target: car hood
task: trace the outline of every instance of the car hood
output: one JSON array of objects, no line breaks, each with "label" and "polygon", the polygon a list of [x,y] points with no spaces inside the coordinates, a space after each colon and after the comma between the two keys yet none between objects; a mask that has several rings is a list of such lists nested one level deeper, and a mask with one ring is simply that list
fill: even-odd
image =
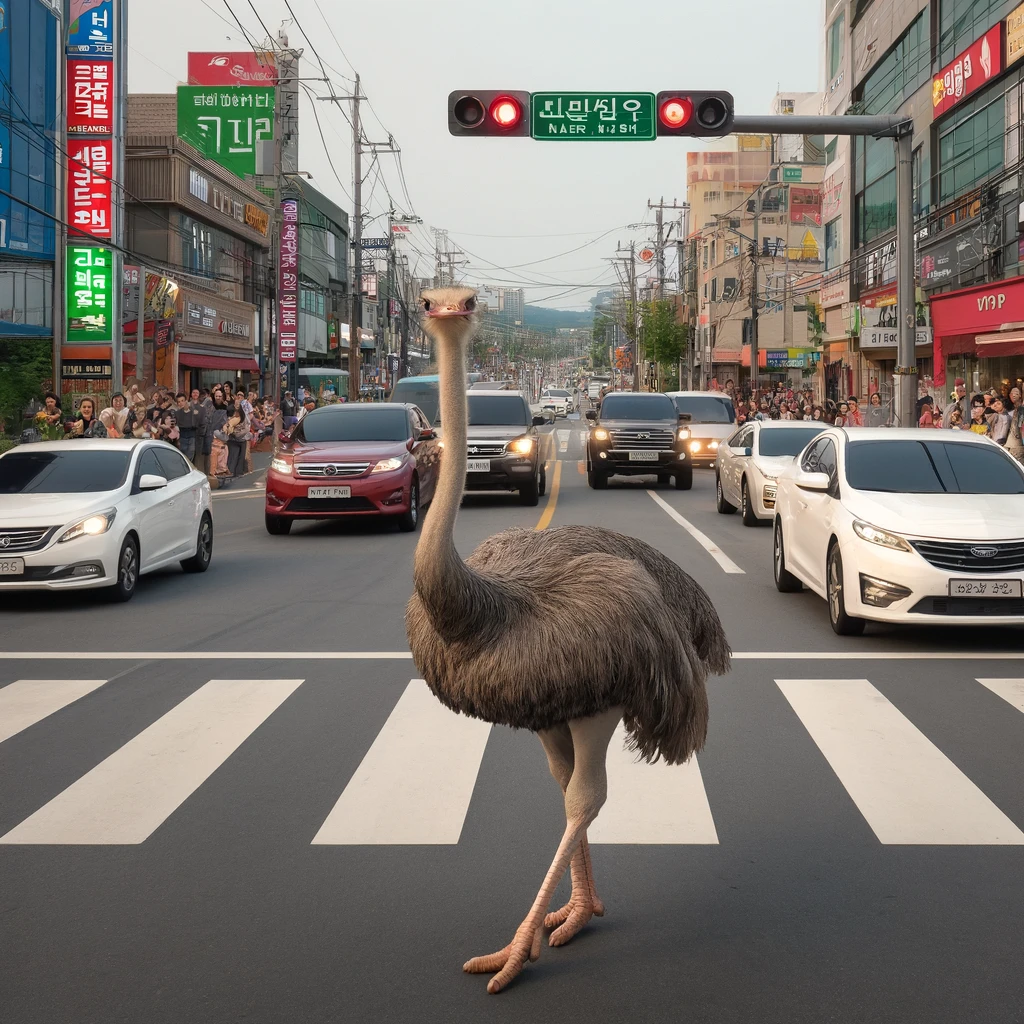
[{"label": "car hood", "polygon": [[84,494],[0,494],[0,526],[30,525],[49,526],[62,525],[72,520],[115,505],[120,495],[119,490]]},{"label": "car hood", "polygon": [[483,440],[508,441],[526,434],[530,428],[524,425],[490,425],[486,426],[469,426],[468,431],[469,440]]},{"label": "car hood", "polygon": [[600,426],[612,431],[621,430],[633,431],[654,430],[674,430],[679,426],[688,426],[672,420],[620,420],[599,418],[598,422]]},{"label": "car hood", "polygon": [[776,477],[780,475],[793,464],[794,457],[782,456],[771,457],[765,456],[755,456],[752,460],[753,464],[762,472]]},{"label": "car hood", "polygon": [[358,460],[370,461],[396,457],[408,451],[407,442],[381,441],[354,441],[350,442],[323,442],[317,443],[307,442],[282,450],[293,455],[295,462],[349,461]]},{"label": "car hood", "polygon": [[736,424],[704,423],[684,422],[679,425],[688,428],[691,432],[691,437],[699,439],[724,440],[736,431]]},{"label": "car hood", "polygon": [[843,503],[854,516],[876,526],[899,534],[953,540],[990,540],[1024,538],[1024,495],[915,494],[860,491],[849,489],[843,498]]}]

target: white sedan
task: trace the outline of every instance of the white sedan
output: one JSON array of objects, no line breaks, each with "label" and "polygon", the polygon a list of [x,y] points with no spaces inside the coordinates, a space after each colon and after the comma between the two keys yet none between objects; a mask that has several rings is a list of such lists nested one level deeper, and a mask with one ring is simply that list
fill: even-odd
[{"label": "white sedan", "polygon": [[812,442],[778,479],[774,526],[774,578],[779,592],[795,592],[805,585],[827,600],[832,630],[841,635],[860,635],[866,620],[918,624],[1021,625],[1024,621],[1024,475],[1019,464],[997,444],[969,432],[830,427]]},{"label": "white sedan", "polygon": [[744,526],[754,526],[773,518],[778,477],[815,436],[826,428],[826,424],[818,421],[755,421],[743,426],[719,447],[716,462],[716,507],[719,514],[731,514],[740,508]]},{"label": "white sedan", "polygon": [[541,393],[540,402],[542,409],[551,409],[558,416],[566,417],[572,410],[572,400],[567,390],[558,389],[546,389]]},{"label": "white sedan", "polygon": [[78,439],[21,445],[0,456],[0,591],[108,588],[112,599],[126,601],[134,595],[139,576],[178,562],[186,572],[204,572],[210,564],[214,544],[209,482],[175,448],[163,442],[105,439]]}]

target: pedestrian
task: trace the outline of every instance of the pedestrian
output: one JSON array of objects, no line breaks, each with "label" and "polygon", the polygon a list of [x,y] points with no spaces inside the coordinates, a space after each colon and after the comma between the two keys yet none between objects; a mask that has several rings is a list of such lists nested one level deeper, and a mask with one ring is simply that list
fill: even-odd
[{"label": "pedestrian", "polygon": [[228,476],[228,436],[225,430],[228,419],[229,411],[224,399],[224,393],[222,387],[217,387],[213,391],[209,425],[210,437],[210,446],[208,475],[219,477]]},{"label": "pedestrian", "polygon": [[918,426],[922,428],[933,428],[935,425],[935,419],[933,401],[930,396],[925,396],[918,401]]},{"label": "pedestrian", "polygon": [[57,440],[63,438],[64,434],[63,419],[63,414],[59,397],[52,390],[44,395],[44,408],[36,415],[36,427],[44,440]]},{"label": "pedestrian", "polygon": [[845,427],[851,425],[848,421],[849,417],[849,405],[845,402],[840,402],[834,421],[834,424],[839,427]]},{"label": "pedestrian", "polygon": [[282,424],[285,430],[291,429],[297,422],[298,404],[294,398],[291,391],[286,390],[280,404],[280,410],[282,418]]},{"label": "pedestrian", "polygon": [[191,402],[184,392],[177,394],[176,401],[175,418],[179,434],[178,447],[185,457],[195,464],[199,414],[197,409]]},{"label": "pedestrian", "polygon": [[311,396],[307,396],[303,404],[303,407],[298,417],[298,423],[310,412],[316,409],[316,400]]},{"label": "pedestrian", "polygon": [[871,427],[884,427],[888,425],[888,410],[883,406],[879,392],[875,391],[869,396],[869,402],[866,414],[866,426]]},{"label": "pedestrian", "polygon": [[239,477],[245,473],[245,456],[249,432],[249,421],[242,406],[241,402],[236,402],[224,428],[224,432],[227,436],[228,460],[228,474],[233,477]]},{"label": "pedestrian", "polygon": [[991,431],[984,414],[985,410],[984,401],[971,404],[971,420],[967,428],[968,430],[981,436],[990,436]]},{"label": "pedestrian", "polygon": [[94,397],[86,396],[80,400],[78,415],[70,423],[66,433],[70,437],[103,438],[107,436],[106,428],[96,414],[96,403]]},{"label": "pedestrian", "polygon": [[863,415],[860,410],[858,400],[855,395],[850,395],[848,399],[848,419],[847,426],[856,427],[864,427],[864,422]]},{"label": "pedestrian", "polygon": [[987,418],[990,430],[990,436],[998,444],[1006,447],[1011,425],[1011,416],[1006,410],[1003,398],[997,395],[992,398]]},{"label": "pedestrian", "polygon": [[195,465],[201,472],[208,473],[209,469],[209,458],[212,446],[212,434],[210,425],[213,403],[208,389],[204,388],[197,391],[193,390],[193,394],[198,396],[196,403],[196,454]]},{"label": "pedestrian", "polygon": [[1010,427],[1006,444],[1007,451],[1019,462],[1024,463],[1024,434],[1021,427],[1024,426],[1024,404],[1021,403],[1019,390],[1014,387],[1011,391],[1011,400],[1015,392],[1017,393],[1017,400],[1011,416]]},{"label": "pedestrian", "polygon": [[967,419],[969,406],[964,378],[956,378],[954,385],[954,400],[945,409],[943,415],[943,426],[947,427],[950,426],[950,419],[954,409],[959,409],[961,414],[961,419]]}]

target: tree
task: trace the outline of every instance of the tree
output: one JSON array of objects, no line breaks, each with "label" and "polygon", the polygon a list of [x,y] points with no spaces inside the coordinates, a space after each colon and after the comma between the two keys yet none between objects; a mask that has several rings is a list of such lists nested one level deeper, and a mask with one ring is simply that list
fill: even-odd
[{"label": "tree", "polygon": [[49,340],[26,339],[0,343],[0,434],[17,435],[20,431],[26,410],[32,399],[43,400],[43,382],[52,376],[51,348]]},{"label": "tree", "polygon": [[675,378],[679,361],[685,351],[688,331],[686,325],[678,322],[676,305],[672,302],[665,300],[655,300],[641,304],[640,317],[647,358],[659,364],[659,379],[664,376]]}]

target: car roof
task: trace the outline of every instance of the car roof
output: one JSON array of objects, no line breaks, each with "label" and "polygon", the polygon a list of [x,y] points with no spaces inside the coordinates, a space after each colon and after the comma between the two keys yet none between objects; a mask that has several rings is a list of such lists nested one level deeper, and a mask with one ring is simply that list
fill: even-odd
[{"label": "car roof", "polygon": [[732,401],[730,396],[722,392],[706,391],[676,391],[667,393],[669,397],[711,397],[726,401]]},{"label": "car roof", "polygon": [[471,394],[475,396],[482,395],[499,395],[503,396],[514,395],[525,398],[523,391],[508,389],[492,389],[474,388],[467,391],[467,394]]},{"label": "car roof", "polygon": [[112,438],[74,438],[65,440],[32,442],[17,446],[9,451],[16,451],[20,448],[35,450],[43,449],[59,451],[68,450],[83,450],[87,449],[96,450],[130,451],[142,444],[155,442],[145,438],[116,439]]},{"label": "car roof", "polygon": [[649,399],[663,397],[669,397],[665,393],[657,392],[643,392],[621,391],[613,391],[605,398],[617,395],[627,395],[633,398]]},{"label": "car roof", "polygon": [[360,410],[385,408],[406,409],[414,407],[414,403],[385,402],[364,403],[356,402],[348,402],[344,403],[333,403],[313,410],[306,415],[318,415],[343,410]]},{"label": "car roof", "polygon": [[427,375],[425,376],[414,376],[402,378],[397,381],[396,385],[404,383],[439,383],[439,375]]},{"label": "car roof", "polygon": [[821,421],[807,420],[774,420],[762,421],[754,420],[747,422],[756,425],[762,430],[767,429],[794,428],[803,429],[816,428],[820,431],[834,426]]},{"label": "car roof", "polygon": [[887,428],[883,427],[867,428],[858,427],[850,428],[833,427],[832,430],[841,435],[849,442],[855,443],[859,441],[869,440],[873,441],[922,440],[930,439],[960,443],[993,443],[986,438],[968,431],[944,430],[929,432],[920,428]]}]

